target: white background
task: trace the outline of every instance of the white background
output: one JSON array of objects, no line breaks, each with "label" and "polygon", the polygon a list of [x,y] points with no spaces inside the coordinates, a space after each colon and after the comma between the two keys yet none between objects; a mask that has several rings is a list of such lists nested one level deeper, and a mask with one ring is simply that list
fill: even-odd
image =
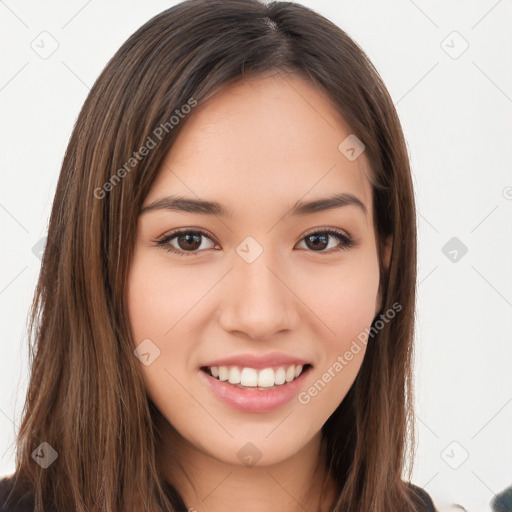
[{"label": "white background", "polygon": [[[486,2],[405,0],[391,2],[365,1],[308,0],[300,2],[331,19],[357,41],[376,65],[396,104],[408,143],[417,195],[419,239],[419,262],[416,367],[416,389],[418,448],[412,481],[426,489],[439,507],[457,502],[472,512],[490,510],[489,499],[512,483],[512,439],[511,330],[512,304],[512,240],[510,226],[512,214],[511,136],[512,132],[512,0]],[[0,0],[0,121],[0,225],[1,241],[0,272],[1,386],[0,411],[0,476],[14,471],[14,437],[17,430],[28,379],[26,319],[41,262],[32,249],[44,235],[61,163],[75,119],[94,81],[120,45],[144,22],[177,2],[77,1],[31,1]],[[45,30],[59,43],[56,52],[44,60],[32,48]],[[454,236],[467,247],[468,252],[453,263],[441,249]]]}]

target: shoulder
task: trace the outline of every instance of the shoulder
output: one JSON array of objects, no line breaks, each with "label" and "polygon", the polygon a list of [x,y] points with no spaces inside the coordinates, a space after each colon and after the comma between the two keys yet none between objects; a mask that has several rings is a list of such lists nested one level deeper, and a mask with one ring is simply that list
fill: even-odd
[{"label": "shoulder", "polygon": [[422,512],[437,512],[433,502],[429,494],[423,489],[409,482],[405,482],[411,492],[411,496],[418,507]]},{"label": "shoulder", "polygon": [[34,502],[26,498],[23,500],[15,499],[14,495],[11,492],[14,486],[15,480],[14,475],[4,477],[0,477],[0,512],[32,512],[34,508]]}]

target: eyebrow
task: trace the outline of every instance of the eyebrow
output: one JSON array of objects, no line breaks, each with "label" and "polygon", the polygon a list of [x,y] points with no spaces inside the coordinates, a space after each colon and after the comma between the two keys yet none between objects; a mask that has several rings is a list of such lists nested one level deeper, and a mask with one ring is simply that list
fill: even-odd
[{"label": "eyebrow", "polygon": [[[141,209],[140,214],[150,211],[166,210],[208,215],[213,215],[232,218],[233,214],[229,211],[221,204],[217,202],[184,197],[182,196],[173,195],[159,199]],[[291,209],[290,215],[295,216],[301,216],[308,215],[341,207],[350,206],[356,206],[367,216],[367,209],[364,203],[354,195],[347,193],[341,193],[325,198],[321,198],[307,202],[301,201],[297,201]]]}]

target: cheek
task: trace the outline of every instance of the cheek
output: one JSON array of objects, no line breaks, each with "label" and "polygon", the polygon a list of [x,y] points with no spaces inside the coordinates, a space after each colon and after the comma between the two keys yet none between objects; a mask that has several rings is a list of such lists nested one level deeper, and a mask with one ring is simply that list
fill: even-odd
[{"label": "cheek", "polygon": [[351,271],[347,269],[339,279],[334,281],[334,288],[324,305],[328,309],[330,321],[336,334],[333,338],[337,340],[335,345],[341,345],[341,349],[350,340],[355,339],[365,328],[369,327],[376,313],[376,304],[379,280],[379,274],[377,261],[374,265],[365,265]]},{"label": "cheek", "polygon": [[369,327],[377,312],[376,307],[379,283],[379,268],[377,255],[371,247],[349,256],[338,265],[327,265],[317,268],[314,273],[304,271],[296,285],[307,299],[307,305],[315,314],[318,318],[318,334],[323,341],[323,348],[330,353],[342,349],[362,331]]},{"label": "cheek", "polygon": [[148,389],[168,388],[171,375],[181,379],[186,370],[189,357],[194,347],[194,330],[189,323],[192,306],[205,293],[201,289],[208,283],[202,284],[194,280],[188,269],[181,267],[170,268],[162,265],[162,259],[136,249],[128,277],[127,299],[131,328],[135,344],[134,349],[139,346],[149,347],[149,351],[158,355],[149,365],[142,365],[142,369]]},{"label": "cheek", "polygon": [[[158,408],[172,424],[180,424],[183,411],[190,407],[190,397],[181,387],[190,380],[189,369],[190,358],[199,337],[195,335],[197,327],[193,325],[192,307],[206,291],[207,283],[198,283],[187,267],[171,267],[162,265],[162,259],[142,250],[136,250],[128,277],[127,300],[131,327],[135,345],[133,350],[140,345],[145,347],[144,352],[149,351],[151,360],[149,364],[141,364],[142,375],[148,395]],[[200,422],[200,417],[195,419]]]},{"label": "cheek", "polygon": [[136,251],[128,278],[128,292],[127,296],[129,313],[133,335],[137,344],[147,338],[169,342],[175,337],[197,300],[206,292],[208,283],[194,277],[194,271],[192,267],[173,267],[163,264],[163,260],[150,254],[143,254]]},{"label": "cheek", "polygon": [[352,258],[335,269],[331,267],[308,276],[301,286],[304,288],[308,282],[313,291],[309,296],[308,306],[318,317],[318,363],[306,389],[298,398],[300,403],[308,408],[309,415],[325,419],[338,407],[353,383],[361,367],[366,350],[366,340],[372,322],[376,314],[376,304],[379,282],[379,269],[377,255],[369,249],[368,253],[361,251],[358,258]]}]

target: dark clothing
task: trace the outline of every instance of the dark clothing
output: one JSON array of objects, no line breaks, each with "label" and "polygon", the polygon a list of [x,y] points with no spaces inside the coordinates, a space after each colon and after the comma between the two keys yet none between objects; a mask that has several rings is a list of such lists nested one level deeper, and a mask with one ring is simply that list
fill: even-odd
[{"label": "dark clothing", "polygon": [[26,499],[19,503],[12,503],[12,499],[10,499],[7,505],[5,505],[7,501],[14,482],[14,478],[12,475],[8,477],[4,477],[0,479],[0,512],[32,512],[34,508],[34,503],[33,499]]},{"label": "dark clothing", "polygon": [[[10,499],[9,505],[5,506],[9,493],[12,487],[13,481],[12,476],[8,477],[0,478],[0,512],[33,512],[34,506],[33,499],[28,498],[20,503],[13,503]],[[423,512],[437,512],[431,498],[425,490],[413,484],[408,484],[413,493],[415,502],[417,502],[419,510]]]},{"label": "dark clothing", "polygon": [[431,498],[427,492],[423,489],[409,482],[408,485],[412,490],[417,497],[418,498],[417,502],[419,506],[419,509],[425,512],[437,512],[437,511]]}]

